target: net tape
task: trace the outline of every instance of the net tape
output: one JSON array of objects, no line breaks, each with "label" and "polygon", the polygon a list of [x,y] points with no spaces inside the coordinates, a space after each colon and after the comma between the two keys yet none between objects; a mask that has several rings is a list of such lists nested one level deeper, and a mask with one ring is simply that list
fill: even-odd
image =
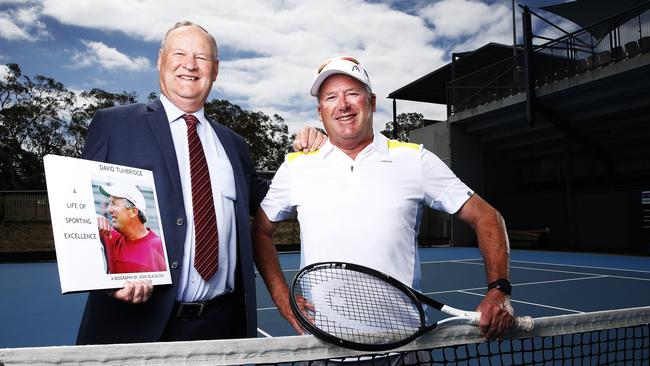
[{"label": "net tape", "polygon": [[[157,365],[162,364],[209,365],[262,364],[276,364],[348,357],[364,355],[364,352],[353,351],[326,343],[312,336],[290,336],[286,337],[182,342],[100,345],[17,348],[0,348],[0,365],[124,365]],[[511,330],[505,335],[507,339],[529,339],[519,342],[525,352],[541,352],[540,361],[522,361],[515,357],[506,362],[502,360],[487,360],[487,364],[516,364],[565,365],[563,360],[571,358],[566,354],[574,348],[595,360],[585,364],[640,365],[650,365],[650,343],[649,339],[650,307],[635,308],[536,318],[533,332]],[[453,325],[429,333],[394,351],[401,352],[435,349],[467,344],[476,344],[489,350],[493,358],[503,351],[491,351],[507,341],[483,342],[476,327]],[[464,355],[456,348],[451,348],[452,356],[461,359],[476,357],[475,363],[463,361],[457,364],[480,364],[481,355]],[[590,338],[601,338],[604,330],[607,338],[614,338],[601,346],[590,346],[599,342]],[[578,346],[561,345],[565,342],[571,343],[577,340]],[[512,354],[523,350],[507,349],[505,353]],[[626,351],[631,346],[635,349]],[[617,350],[619,346],[624,350]]]}]

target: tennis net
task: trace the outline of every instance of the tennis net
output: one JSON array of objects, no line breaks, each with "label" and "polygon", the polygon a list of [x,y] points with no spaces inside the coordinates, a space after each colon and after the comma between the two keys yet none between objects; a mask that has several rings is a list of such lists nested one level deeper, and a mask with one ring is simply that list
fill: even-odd
[{"label": "tennis net", "polygon": [[539,318],[535,318],[535,328],[532,332],[510,331],[501,341],[483,342],[475,327],[459,325],[444,327],[424,335],[413,342],[389,353],[368,355],[362,352],[349,350],[325,343],[312,336],[299,336],[213,341],[49,347],[0,349],[0,366],[19,365],[160,365],[302,364],[324,364],[354,365],[356,360],[363,364],[402,365],[629,365],[650,366],[650,307],[617,310]]}]

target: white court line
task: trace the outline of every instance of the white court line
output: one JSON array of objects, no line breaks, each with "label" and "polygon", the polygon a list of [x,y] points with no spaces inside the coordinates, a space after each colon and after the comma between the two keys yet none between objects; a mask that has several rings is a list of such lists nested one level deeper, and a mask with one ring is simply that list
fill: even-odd
[{"label": "white court line", "polygon": [[[563,270],[532,267],[514,266],[510,265],[509,269],[521,269],[537,271],[548,272],[571,274],[583,275],[590,276],[599,276],[613,278],[633,280],[646,281],[650,281],[650,278],[630,277],[631,276],[610,275],[612,274],[605,275],[597,273],[583,272]],[[622,271],[624,270],[610,268],[600,267],[579,266],[567,265],[563,265],[555,264],[555,266],[572,267],[618,271]],[[484,263],[477,263],[461,261],[453,261],[456,263],[479,266],[484,266]],[[524,263],[552,265],[553,266],[554,264],[547,263],[531,262],[524,262]],[[633,270],[627,270],[627,271],[643,273],[650,273],[649,271]]]},{"label": "white court line", "polygon": [[580,268],[597,269],[620,271],[634,272],[643,273],[650,273],[650,271],[642,270],[638,270],[618,268],[592,266],[578,265],[568,264],[550,263],[542,262],[524,261],[519,260],[510,262],[516,262],[532,264],[538,264],[554,266],[567,266]]},{"label": "white court line", "polygon": [[[513,287],[518,287],[522,286],[555,283],[576,281],[589,280],[609,277],[605,275],[595,275],[590,277],[575,278],[569,279],[560,279],[556,280],[540,281],[512,284]],[[427,296],[460,292],[461,293],[465,293],[476,294],[471,292],[480,290],[482,291],[487,289],[487,287],[478,287],[476,288],[471,288],[455,290],[450,290],[430,292],[424,292],[423,294]],[[263,308],[257,308],[257,311],[262,311],[277,310],[277,307],[267,307]],[[570,311],[566,309],[558,308],[558,309]],[[480,296],[484,296],[482,293]],[[544,305],[538,305],[541,306],[546,306]]]},{"label": "white court line", "polygon": [[261,334],[267,338],[272,338],[273,336],[259,328],[257,328],[257,331]]},{"label": "white court line", "polygon": [[[642,278],[612,275],[606,275],[594,273],[541,268],[532,267],[516,266],[511,265],[510,268],[522,269],[549,272],[583,275],[589,277],[541,281],[513,284],[513,287],[574,281],[600,279],[603,278],[615,278],[646,281],[650,281],[650,278]],[[514,260],[509,263],[518,263],[544,265],[559,267],[572,267],[588,269],[620,271],[642,273],[650,273],[650,271],[605,267],[555,263],[515,260]],[[426,261],[422,261],[420,265],[447,263],[455,263],[484,266],[483,259],[479,257],[455,260]],[[453,290],[423,293],[426,295],[431,295],[457,292],[477,296],[485,296],[482,294],[478,294],[470,291],[485,290],[487,287],[480,287],[460,290]],[[575,313],[584,313],[581,311],[557,307],[518,300],[511,300],[512,302]],[[277,307],[267,307],[263,308],[258,308],[257,311],[262,311],[277,310]],[[274,337],[259,328],[256,330],[266,337]],[[300,269],[283,269],[282,272],[295,272]],[[480,263],[472,263],[472,262],[480,261]]]},{"label": "white court line", "polygon": [[257,311],[264,311],[273,310],[277,310],[277,307],[265,307],[263,308],[257,308]]},{"label": "white court line", "polygon": [[445,263],[449,263],[469,261],[481,261],[482,263],[482,258],[478,257],[480,258],[469,258],[465,259],[449,260],[429,261],[422,261],[421,264],[432,264]]},{"label": "white court line", "polygon": [[[583,314],[584,312],[576,310],[558,307],[547,305],[542,304],[523,301],[517,300],[512,300],[511,298],[511,302],[524,304],[536,306],[541,307],[548,308],[556,310],[560,310],[573,313]],[[466,294],[483,297],[485,295],[483,294],[479,294],[471,292],[465,291],[460,290],[459,292]]]},{"label": "white court line", "polygon": [[[595,275],[590,277],[575,278],[569,279],[561,279],[555,280],[541,281],[522,283],[512,284],[513,287],[542,284],[554,283],[575,281],[588,280],[609,277],[604,275]],[[488,288],[486,287],[479,287],[477,288],[471,288],[455,290],[438,291],[434,292],[429,292],[423,293],[426,295],[430,295],[450,293],[466,291],[470,291],[485,290]]]},{"label": "white court line", "polygon": [[[593,266],[570,264],[554,263],[544,262],[526,261],[520,260],[511,260],[510,263],[517,263],[538,264],[540,265],[571,267],[593,269],[633,272],[644,273],[650,273],[650,271],[644,270],[639,270],[620,268],[605,267]],[[435,261],[431,261],[421,262],[421,264],[453,263],[471,264],[478,265],[483,265],[483,261],[482,258],[468,258],[470,259],[451,260]],[[479,261],[482,263],[466,263],[470,261]]]},{"label": "white court line", "polygon": [[[282,269],[282,272],[295,272],[299,271],[299,269]],[[255,273],[256,277],[259,276],[260,276],[260,274],[256,269]]]},{"label": "white court line", "polygon": [[[530,267],[510,266],[511,270],[513,268],[540,271],[561,273],[574,274],[588,275],[593,276],[599,275],[603,277],[634,280],[646,281],[650,281],[650,278],[644,278],[625,276],[607,274],[603,274],[584,272],[569,271],[546,269]],[[594,267],[594,269],[606,269],[601,267]],[[640,272],[646,272],[644,271],[637,271]],[[610,270],[612,269],[607,269]]]}]

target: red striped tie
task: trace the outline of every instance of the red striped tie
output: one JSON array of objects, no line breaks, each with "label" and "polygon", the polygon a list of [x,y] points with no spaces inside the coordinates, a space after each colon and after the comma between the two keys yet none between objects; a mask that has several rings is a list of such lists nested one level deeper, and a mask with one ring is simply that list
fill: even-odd
[{"label": "red striped tie", "polygon": [[217,270],[218,264],[218,237],[217,224],[209,173],[204,151],[196,129],[198,119],[192,115],[186,114],[181,117],[187,122],[190,164],[192,197],[195,233],[195,250],[194,267],[205,281],[209,280]]}]

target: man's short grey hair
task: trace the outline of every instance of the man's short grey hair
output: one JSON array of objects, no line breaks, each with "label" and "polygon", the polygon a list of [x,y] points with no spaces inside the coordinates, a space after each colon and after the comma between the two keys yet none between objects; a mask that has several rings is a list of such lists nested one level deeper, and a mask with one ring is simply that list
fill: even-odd
[{"label": "man's short grey hair", "polygon": [[218,60],[218,48],[217,43],[215,39],[206,29],[199,25],[190,21],[180,21],[175,24],[170,28],[166,32],[161,42],[160,50],[164,50],[166,41],[169,35],[173,30],[184,27],[194,26],[200,29],[207,34],[212,43],[212,48],[214,60]]},{"label": "man's short grey hair", "polygon": [[[137,208],[133,202],[126,198],[123,198],[125,208],[129,209],[133,208]],[[146,223],[147,219],[145,214],[139,209],[138,210],[138,217],[142,224]]]}]

